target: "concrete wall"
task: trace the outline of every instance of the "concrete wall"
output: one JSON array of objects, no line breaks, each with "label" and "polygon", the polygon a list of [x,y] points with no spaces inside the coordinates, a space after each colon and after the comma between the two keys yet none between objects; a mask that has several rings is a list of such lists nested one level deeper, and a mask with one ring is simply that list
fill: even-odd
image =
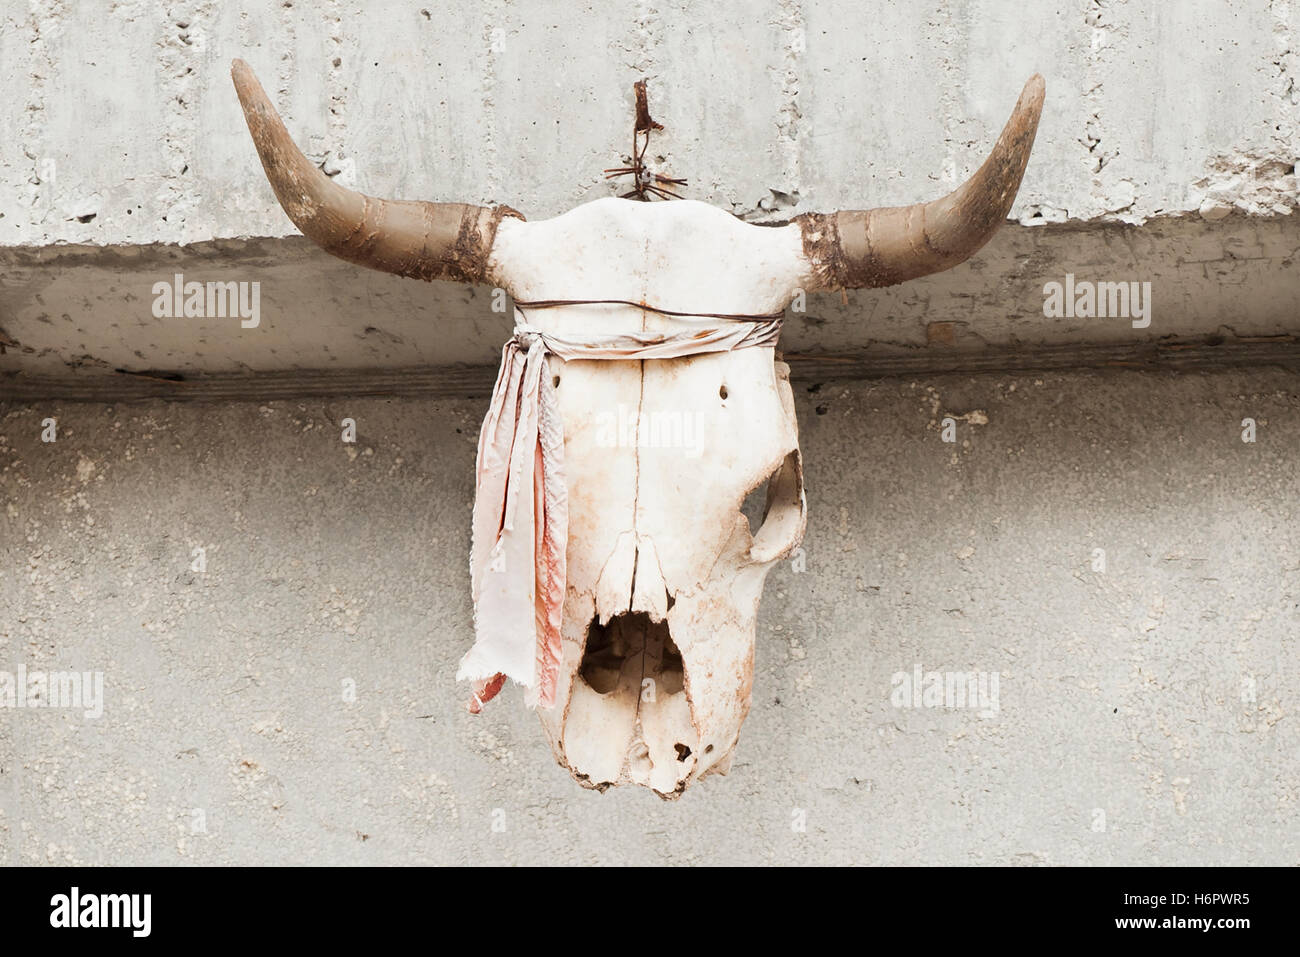
[{"label": "concrete wall", "polygon": [[[0,141],[0,395],[14,375],[67,377],[128,372],[192,376],[263,371],[491,364],[508,325],[476,290],[371,275],[304,246],[265,182],[228,76],[235,55],[253,64],[303,149],[342,182],[381,196],[512,204],[536,220],[622,189],[601,177],[629,149],[633,80],[649,77],[652,113],[667,126],[650,155],[691,183],[685,194],[755,221],[783,220],[802,212],[914,202],[944,194],[982,162],[1030,73],[1043,72],[1049,93],[1034,153],[1007,228],[970,264],[897,290],[815,299],[807,316],[792,316],[784,342],[794,352],[1030,349],[1079,340],[1136,343],[1210,335],[1273,336],[1295,332],[1290,305],[1300,296],[1295,158],[1300,154],[1300,98],[1290,0],[1194,0],[1190,2],[965,0],[635,4],[352,2],[11,3],[0,18],[0,118],[11,134]],[[1042,286],[1072,271],[1087,279],[1152,281],[1158,307],[1151,327],[1043,321]],[[226,321],[155,319],[152,284],[181,272],[188,279],[261,282],[262,326],[248,331]]]},{"label": "concrete wall", "polygon": [[219,237],[280,236],[294,232],[265,187],[229,81],[229,60],[242,56],[257,70],[305,149],[319,161],[338,160],[354,185],[378,195],[511,204],[537,219],[611,192],[600,175],[629,147],[633,80],[649,77],[652,113],[668,127],[654,147],[668,169],[693,181],[690,196],[747,214],[798,200],[798,211],[912,202],[952,186],[978,165],[1031,72],[1043,72],[1049,93],[1039,143],[1013,214],[1022,221],[1133,220],[1223,207],[1271,215],[1296,206],[1294,164],[1300,152],[1294,4],[1284,0],[1158,0],[1037,2],[969,0],[610,4],[584,2],[433,4],[417,0],[106,2],[7,3],[0,24],[0,75],[6,136],[0,144],[0,243],[192,243]]},{"label": "concrete wall", "polygon": [[[661,4],[47,0],[0,6],[0,593],[0,668],[103,671],[105,713],[0,708],[0,863],[714,863],[1294,864],[1300,857],[1296,634],[1300,625],[1300,319],[1296,3],[1270,0],[928,0]],[[1012,222],[969,264],[895,289],[814,297],[782,335],[795,375],[811,510],[802,571],[785,562],[772,573],[760,615],[754,702],[731,775],[703,782],[673,805],[642,791],[583,792],[553,762],[536,721],[511,693],[484,717],[468,717],[453,672],[471,637],[467,539],[481,392],[510,320],[487,310],[487,289],[405,282],[338,263],[299,238],[266,186],[228,79],[232,56],[252,63],[305,151],[345,183],[383,196],[512,204],[536,220],[614,191],[600,176],[628,148],[632,81],[648,76],[663,168],[690,179],[688,194],[760,223],[816,210],[910,202],[944,193],[980,163],[1029,73],[1047,76],[1048,103]],[[1065,275],[1153,282],[1153,324],[1044,319],[1043,284]],[[263,324],[153,318],[151,286],[174,275],[263,283]],[[997,713],[895,706],[894,677],[914,669],[998,674]],[[291,395],[312,377],[323,398],[209,403],[107,401],[140,382],[179,395]],[[1200,372],[1022,371],[1031,366],[1126,362],[1146,350],[1196,358]],[[347,398],[346,389],[427,392],[417,399]],[[841,381],[876,362],[914,375]],[[358,444],[338,441],[343,416],[357,419]],[[942,442],[943,417],[957,418],[957,443]],[[941,376],[939,368],[1022,370]]]},{"label": "concrete wall", "polygon": [[[1114,371],[1030,377],[949,377],[800,388],[798,406],[811,506],[802,574],[788,561],[773,570],[760,613],[754,700],[730,776],[706,779],[673,804],[640,789],[584,792],[553,762],[539,725],[512,690],[481,717],[468,716],[453,673],[471,635],[466,563],[478,402],[355,400],[258,404],[32,405],[0,412],[6,511],[0,514],[0,662],[105,672],[105,714],[31,710],[0,713],[0,860],[9,863],[357,862],[570,863],[790,862],[1051,864],[1294,863],[1300,855],[1296,637],[1300,624],[1300,403],[1293,375],[1274,371],[1172,377]],[[893,706],[894,674],[922,669],[1000,673],[998,713]],[[344,446],[335,423],[346,414],[358,420],[358,446]],[[940,440],[942,416],[963,416],[955,445]],[[58,442],[39,441],[44,417],[58,417]],[[1242,443],[1240,421],[1257,419],[1258,442]],[[206,572],[190,570],[197,546],[206,548]],[[807,811],[807,832],[791,831],[797,809]],[[356,703],[343,701],[344,680],[355,681]]]},{"label": "concrete wall", "polygon": [[[187,247],[49,247],[36,251],[0,249],[0,334],[9,333],[9,354],[1,356],[0,397],[24,377],[96,379],[120,369],[183,376],[190,380],[255,372],[483,366],[487,383],[511,325],[510,316],[491,311],[491,289],[443,282],[421,283],[351,266],[298,239],[219,241]],[[1294,267],[1300,240],[1300,217],[1260,217],[1237,214],[1215,223],[1167,218],[1144,225],[1005,227],[974,260],[955,269],[891,288],[809,296],[806,313],[789,312],[780,340],[787,353],[914,357],[921,365],[992,354],[1007,360],[1062,347],[1105,344],[1127,349],[1174,338],[1191,343],[1211,336],[1231,342],[1258,337],[1291,337],[1300,330],[1295,305],[1300,299],[1300,270]],[[1149,327],[1138,328],[1125,318],[1044,318],[1044,283],[1063,282],[1068,272],[1088,281],[1149,281],[1152,307]],[[258,328],[242,329],[239,318],[153,318],[153,283],[171,283],[178,272],[187,280],[260,282],[260,315]]]}]

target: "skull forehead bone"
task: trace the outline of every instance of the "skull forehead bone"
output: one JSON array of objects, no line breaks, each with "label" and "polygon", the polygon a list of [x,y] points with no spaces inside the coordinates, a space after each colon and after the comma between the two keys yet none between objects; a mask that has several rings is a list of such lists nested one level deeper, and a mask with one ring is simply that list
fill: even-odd
[{"label": "skull forehead bone", "polygon": [[[635,782],[671,798],[711,771],[726,771],[751,699],[756,611],[771,564],[797,546],[804,530],[805,502],[789,373],[768,344],[671,358],[545,359],[562,430],[568,524],[553,703],[538,710],[558,761],[588,788]],[[966,183],[940,200],[904,207],[803,214],[784,226],[755,226],[691,200],[651,205],[613,198],[594,201],[548,221],[528,222],[510,208],[377,199],[339,187],[300,154],[247,64],[237,60],[231,72],[266,174],[285,212],[310,239],[347,261],[413,278],[498,283],[516,298],[516,321],[548,335],[633,332],[671,335],[708,315],[761,317],[781,312],[798,290],[886,286],[955,266],[975,253],[1005,220],[1027,162],[1043,100],[1042,77],[1031,78],[989,158]],[[766,510],[762,525],[752,536],[741,502],[766,480]]]}]

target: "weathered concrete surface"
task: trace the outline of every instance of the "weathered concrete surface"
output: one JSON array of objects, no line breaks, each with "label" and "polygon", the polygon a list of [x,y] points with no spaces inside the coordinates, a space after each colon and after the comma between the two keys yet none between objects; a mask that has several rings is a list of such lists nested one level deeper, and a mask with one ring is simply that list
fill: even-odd
[{"label": "weathered concrete surface", "polygon": [[[710,779],[673,806],[634,790],[595,795],[573,786],[514,694],[479,720],[467,716],[452,674],[469,641],[468,526],[480,401],[333,399],[266,404],[0,405],[0,667],[103,670],[106,713],[0,709],[0,862],[477,862],[1300,863],[1297,626],[1300,622],[1300,406],[1294,373],[1263,369],[1172,376],[1119,372],[924,378],[799,387],[811,510],[802,570],[776,569],[761,614],[754,703],[731,777]],[[189,376],[478,366],[494,362],[510,318],[490,311],[490,290],[399,281],[332,260],[299,238],[266,186],[228,78],[231,57],[250,60],[306,152],[343,183],[384,196],[513,204],[535,220],[618,190],[600,176],[628,148],[632,81],[649,77],[657,165],[692,182],[687,195],[768,223],[811,210],[907,203],[945,193],[981,162],[1030,72],[1046,74],[1048,103],[1011,225],[969,265],[895,289],[815,298],[786,324],[786,351],[928,357],[1148,343],[1176,336],[1296,336],[1300,108],[1293,0],[850,1],[648,5],[206,0],[32,1],[0,9],[0,397],[9,374],[113,377],[115,369]],[[1153,323],[1044,318],[1043,283],[1078,279],[1152,282]],[[153,318],[152,285],[179,272],[187,279],[262,283],[262,320]],[[894,707],[892,677],[914,668],[999,674],[998,714]],[[338,441],[343,416],[358,420],[357,446]],[[958,416],[956,445],[940,441],[944,415]],[[58,418],[58,442],[39,441],[44,418]],[[1239,441],[1245,417],[1258,422],[1257,443]]]},{"label": "weathered concrete surface", "polygon": [[[281,240],[219,241],[187,247],[57,247],[38,250],[0,250],[0,398],[5,394],[7,373],[91,376],[119,369],[198,375],[291,370],[381,369],[495,364],[512,322],[508,313],[494,313],[492,289],[441,282],[413,282],[339,262],[299,237]],[[1212,224],[1174,219],[1154,220],[1143,226],[1006,228],[970,262],[947,272],[888,289],[808,296],[806,312],[789,312],[781,348],[799,354],[866,351],[883,356],[932,352],[939,357],[996,350],[1153,342],[1171,337],[1300,335],[1300,267],[1300,217],[1261,218],[1237,214]],[[1150,282],[1151,322],[1141,329],[1125,318],[1045,318],[1043,285],[1064,282],[1067,272],[1089,282]],[[173,283],[178,272],[188,281],[260,282],[260,324],[246,329],[237,318],[154,318],[154,282]]]},{"label": "weathered concrete surface", "polygon": [[[801,574],[788,562],[772,572],[760,616],[754,703],[732,772],[667,805],[641,790],[584,792],[552,761],[540,729],[512,692],[479,719],[465,714],[454,666],[470,642],[468,537],[473,451],[483,403],[333,399],[314,403],[0,406],[0,667],[103,670],[107,702],[98,721],[68,711],[0,710],[0,860],[6,863],[363,862],[597,863],[767,862],[1199,864],[1300,862],[1300,732],[1294,719],[1300,682],[1300,394],[1294,374],[1258,371],[1172,376],[1125,372],[883,381],[798,390],[811,512]],[[923,669],[1000,673],[999,712],[893,707],[893,674]],[[359,424],[356,447],[342,445],[337,422],[349,415]],[[944,416],[958,416],[956,444],[944,444],[938,429]],[[41,420],[58,418],[58,441],[40,442]],[[1258,442],[1240,441],[1244,417],[1257,420]],[[206,572],[191,571],[194,547],[206,547]]]},{"label": "weathered concrete surface", "polygon": [[[1044,72],[1049,93],[1037,143],[1008,228],[970,265],[896,289],[815,300],[806,316],[792,316],[784,342],[791,352],[986,348],[1187,336],[1229,329],[1246,336],[1296,332],[1296,156],[1300,154],[1300,98],[1291,0],[1083,1],[1025,4],[1020,0],[832,1],[763,0],[736,10],[702,2],[605,7],[575,0],[539,5],[267,0],[88,3],[10,3],[0,18],[0,129],[0,374],[80,375],[122,369],[189,374],[492,363],[509,320],[489,312],[485,290],[407,283],[338,263],[304,245],[266,184],[229,79],[229,60],[241,55],[255,67],[305,151],[341,182],[382,196],[510,204],[539,219],[626,188],[601,177],[629,146],[633,80],[649,77],[652,111],[668,128],[654,138],[653,162],[692,183],[686,193],[754,221],[781,221],[804,211],[915,202],[945,193],[981,163],[1029,74]],[[1093,281],[1151,281],[1157,317],[1145,331],[1112,322],[1043,322],[1042,286],[1070,272]],[[230,320],[154,319],[152,285],[179,272],[188,280],[262,283],[264,326],[246,331]]]},{"label": "weathered concrete surface", "polygon": [[944,191],[978,166],[1030,73],[1043,72],[1049,93],[1036,152],[1012,216],[1025,222],[1118,219],[1232,209],[1271,216],[1296,207],[1295,161],[1300,152],[1295,5],[1289,0],[1080,0],[1027,4],[1019,0],[831,0],[762,0],[736,8],[702,1],[608,6],[573,0],[538,5],[426,3],[422,0],[283,2],[279,0],[117,0],[111,3],[37,0],[7,4],[0,18],[0,128],[0,244],[190,242],[294,233],[264,184],[228,78],[230,60],[241,55],[257,70],[308,154],[363,190],[404,198],[511,203],[531,218],[547,217],[615,189],[601,178],[630,141],[631,82],[649,77],[654,115],[669,127],[653,148],[663,167],[691,180],[691,196],[749,216],[916,201]]}]

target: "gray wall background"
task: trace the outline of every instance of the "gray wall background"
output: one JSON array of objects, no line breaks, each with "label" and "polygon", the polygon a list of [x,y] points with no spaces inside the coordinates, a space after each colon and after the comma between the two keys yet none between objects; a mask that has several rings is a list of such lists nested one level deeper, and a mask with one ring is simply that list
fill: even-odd
[{"label": "gray wall background", "polygon": [[[105,714],[0,709],[0,863],[1298,863],[1300,627],[1300,400],[1297,383],[1297,5],[1289,0],[966,0],[628,4],[364,2],[0,1],[0,666],[104,671]],[[401,282],[329,259],[296,235],[265,184],[227,75],[232,56],[250,60],[304,150],[347,184],[382,196],[512,204],[536,220],[614,191],[600,176],[627,148],[634,80],[648,76],[663,168],[691,180],[689,194],[759,223],[817,210],[913,202],[942,194],[978,167],[1030,73],[1046,74],[1048,103],[1012,221],[970,264],[896,289],[813,298],[782,339],[789,352],[906,361],[915,375],[831,382],[815,361],[796,383],[811,510],[802,571],[784,562],[771,575],[760,616],[754,701],[730,777],[708,779],[671,805],[642,790],[583,791],[553,762],[536,721],[511,693],[479,719],[466,715],[454,667],[470,641],[468,542],[475,440],[486,402],[467,383],[495,358],[509,321],[487,311],[487,290]],[[441,397],[113,403],[124,369],[255,396],[338,371],[393,383],[411,368]],[[1153,282],[1153,326],[1043,318],[1042,284],[1064,277]],[[179,271],[188,279],[262,282],[263,324],[153,318],[150,287]],[[999,713],[893,707],[891,677],[914,667],[1000,673]],[[1139,349],[1200,356],[1201,372],[1024,369],[1075,348]],[[1215,368],[1217,341],[1261,362]],[[966,362],[1015,372],[939,375]],[[359,423],[355,447],[339,441],[343,416]],[[942,442],[938,423],[959,417],[957,444]],[[45,418],[58,419],[57,442],[40,441]],[[206,548],[206,572],[191,571],[193,548]],[[1257,420],[1257,442],[1240,441],[1246,417]]]},{"label": "gray wall background", "polygon": [[[478,401],[330,400],[307,403],[10,406],[0,419],[5,548],[0,570],[0,660],[105,671],[107,708],[97,722],[60,710],[0,714],[0,829],[6,862],[906,863],[1062,864],[1297,863],[1300,744],[1294,719],[1300,596],[1300,403],[1291,372],[1263,370],[1190,376],[1120,371],[893,380],[798,389],[810,502],[804,573],[783,562],[771,574],[760,613],[754,699],[730,776],[706,779],[673,804],[640,789],[585,792],[553,762],[539,726],[511,692],[479,718],[468,715],[453,673],[471,633],[466,562]],[[893,707],[891,676],[919,664],[927,670],[1000,672],[999,713]],[[939,420],[978,411],[988,424],[959,423],[957,444],[941,442]],[[359,423],[355,457],[334,425],[346,414]],[[57,443],[38,440],[43,417],[59,418]],[[207,573],[190,572],[192,548],[207,548]],[[1242,443],[1240,421],[1257,419],[1258,442]],[[1106,549],[1107,572],[1092,571],[1093,549]],[[355,680],[357,701],[343,702],[342,681]],[[795,810],[806,810],[806,832],[791,830]],[[207,833],[191,833],[200,808]]]},{"label": "gray wall background", "polygon": [[[806,315],[792,315],[783,342],[790,351],[907,354],[935,345],[930,326],[947,324],[938,349],[966,353],[1211,334],[1233,338],[1293,333],[1300,237],[1295,162],[1300,153],[1297,11],[1292,0],[776,0],[640,3],[377,0],[170,0],[51,0],[37,4],[0,2],[0,124],[0,234],[0,391],[22,376],[114,378],[115,370],[186,375],[495,364],[507,322],[488,312],[484,290],[404,281],[337,262],[304,241],[273,199],[244,124],[228,71],[235,56],[251,63],[302,149],[342,183],[383,197],[508,204],[537,220],[627,188],[602,179],[630,148],[634,80],[648,78],[652,114],[666,126],[650,152],[659,167],[691,182],[685,194],[761,223],[807,212],[911,203],[944,195],[982,164],[1030,74],[1043,73],[1048,91],[1035,149],[1007,227],[968,265],[894,289],[815,298]],[[1041,286],[1070,272],[1090,281],[1149,280],[1158,293],[1152,326],[1043,319]],[[262,282],[262,326],[250,331],[227,319],[154,319],[151,285],[179,273],[189,280]]]},{"label": "gray wall background", "polygon": [[1294,5],[1290,0],[1063,0],[1027,3],[1014,0],[752,0],[742,3],[443,2],[412,0],[231,1],[55,0],[32,5],[9,1],[0,8],[0,75],[11,94],[1,108],[15,133],[0,142],[0,242],[138,244],[294,234],[263,183],[229,80],[229,61],[240,56],[252,64],[305,150],[364,191],[407,198],[512,204],[533,219],[551,216],[609,192],[601,171],[631,145],[632,81],[649,77],[652,113],[668,127],[653,147],[666,168],[692,180],[691,196],[752,217],[817,209],[904,203],[951,188],[979,165],[1030,73],[1043,72],[1050,92],[1041,139],[1012,216],[1019,221],[1145,220],[1164,215],[1235,208],[1265,216],[1296,206],[1293,164],[1300,153]]}]

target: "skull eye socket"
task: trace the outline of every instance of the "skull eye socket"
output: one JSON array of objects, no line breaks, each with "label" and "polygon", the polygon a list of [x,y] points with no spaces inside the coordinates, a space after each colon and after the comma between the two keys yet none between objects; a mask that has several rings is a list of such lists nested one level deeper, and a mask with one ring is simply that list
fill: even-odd
[{"label": "skull eye socket", "polygon": [[720,398],[725,401],[728,398],[729,394],[728,390],[725,384],[720,386],[719,393]]},{"label": "skull eye socket", "polygon": [[748,521],[751,537],[757,537],[764,520],[767,507],[768,488],[776,474],[775,470],[762,482],[749,491],[742,502],[741,511]]},{"label": "skull eye socket", "polygon": [[772,561],[789,553],[802,540],[806,519],[806,511],[800,455],[797,449],[788,454],[779,467],[772,472],[765,481],[750,491],[741,508],[749,523],[752,540],[749,559],[761,563]]}]

